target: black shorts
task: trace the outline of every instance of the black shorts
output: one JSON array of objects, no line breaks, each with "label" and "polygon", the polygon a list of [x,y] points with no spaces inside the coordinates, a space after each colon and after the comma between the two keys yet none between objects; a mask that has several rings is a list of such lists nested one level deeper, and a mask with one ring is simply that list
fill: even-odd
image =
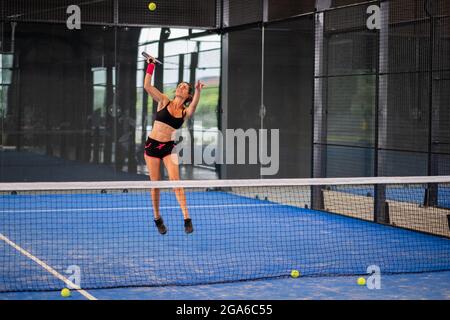
[{"label": "black shorts", "polygon": [[171,154],[174,147],[175,147],[176,143],[173,141],[164,142],[160,142],[149,137],[148,138],[145,145],[144,152],[147,156],[154,157],[161,159]]}]

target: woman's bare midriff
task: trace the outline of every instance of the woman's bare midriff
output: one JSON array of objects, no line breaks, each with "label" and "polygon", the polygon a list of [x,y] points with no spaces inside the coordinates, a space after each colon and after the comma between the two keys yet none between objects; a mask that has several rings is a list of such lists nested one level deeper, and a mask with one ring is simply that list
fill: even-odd
[{"label": "woman's bare midriff", "polygon": [[162,122],[158,121],[154,121],[152,130],[149,136],[152,139],[156,140],[160,142],[166,142],[171,141],[175,139],[175,132],[176,130],[170,126]]}]

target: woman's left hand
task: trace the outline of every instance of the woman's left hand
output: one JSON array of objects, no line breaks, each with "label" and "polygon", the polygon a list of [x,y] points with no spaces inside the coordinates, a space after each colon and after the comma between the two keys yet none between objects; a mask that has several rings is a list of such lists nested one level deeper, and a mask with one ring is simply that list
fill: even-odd
[{"label": "woman's left hand", "polygon": [[201,82],[199,81],[201,80],[198,80],[195,87],[197,89],[195,90],[201,91],[205,86],[205,84]]}]

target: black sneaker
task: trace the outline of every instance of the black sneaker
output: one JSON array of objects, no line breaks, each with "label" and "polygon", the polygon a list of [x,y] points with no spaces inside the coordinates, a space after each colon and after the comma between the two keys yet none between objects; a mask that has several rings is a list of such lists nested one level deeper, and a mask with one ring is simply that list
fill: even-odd
[{"label": "black sneaker", "polygon": [[193,228],[192,221],[189,217],[188,219],[185,219],[184,222],[185,232],[188,234],[193,232]]},{"label": "black sneaker", "polygon": [[160,217],[159,219],[155,220],[154,221],[156,225],[156,227],[157,227],[160,234],[164,235],[167,231],[167,229],[162,218]]}]

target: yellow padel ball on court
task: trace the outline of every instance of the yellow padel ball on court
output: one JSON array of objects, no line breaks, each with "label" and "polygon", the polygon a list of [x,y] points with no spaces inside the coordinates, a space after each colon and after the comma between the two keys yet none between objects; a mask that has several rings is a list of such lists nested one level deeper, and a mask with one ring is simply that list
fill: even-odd
[{"label": "yellow padel ball on court", "polygon": [[296,278],[298,278],[300,276],[300,272],[297,270],[292,270],[291,273],[291,277]]},{"label": "yellow padel ball on court", "polygon": [[154,2],[150,2],[148,6],[149,10],[152,11],[156,10],[156,3]]},{"label": "yellow padel ball on court", "polygon": [[366,279],[362,277],[361,277],[357,279],[357,284],[361,286],[364,286],[366,283]]},{"label": "yellow padel ball on court", "polygon": [[64,297],[70,297],[71,293],[69,289],[67,288],[65,288],[61,290],[61,296]]}]

